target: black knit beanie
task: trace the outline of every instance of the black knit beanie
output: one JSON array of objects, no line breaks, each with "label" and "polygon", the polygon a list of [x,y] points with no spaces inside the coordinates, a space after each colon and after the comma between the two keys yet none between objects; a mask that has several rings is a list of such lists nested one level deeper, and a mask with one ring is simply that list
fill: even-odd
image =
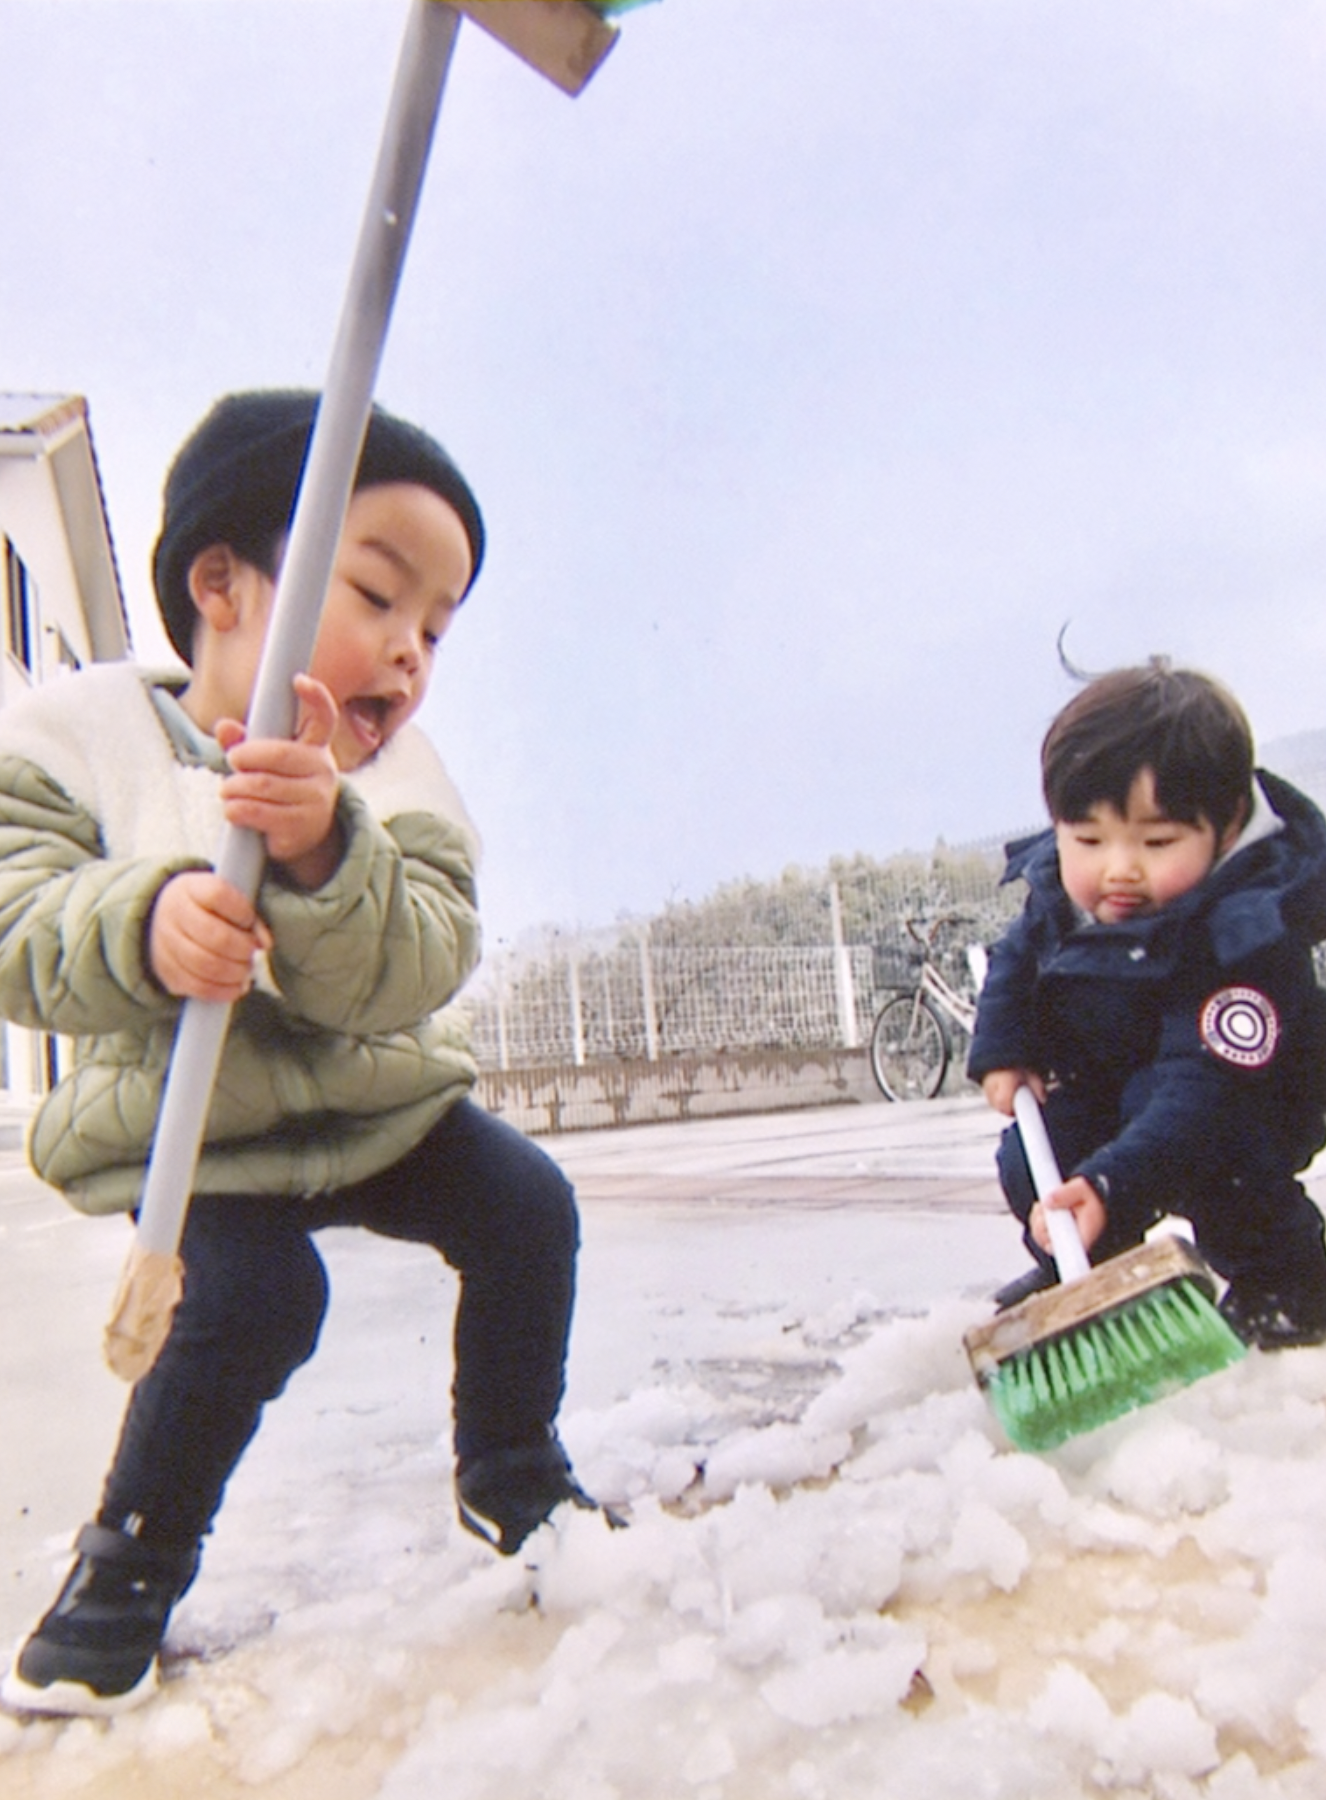
[{"label": "black knit beanie", "polygon": [[[192,641],[197,613],[187,585],[193,558],[213,544],[226,543],[242,558],[271,575],[279,543],[290,524],[319,396],[309,390],[273,390],[234,394],[219,400],[177,453],[165,485],[161,533],[154,552],[153,573],[159,608],[172,645],[186,662],[192,662]],[[355,489],[392,482],[410,482],[433,490],[456,511],[467,535],[472,553],[471,587],[483,560],[485,536],[481,513],[469,485],[443,448],[423,431],[374,406],[354,484]]]}]

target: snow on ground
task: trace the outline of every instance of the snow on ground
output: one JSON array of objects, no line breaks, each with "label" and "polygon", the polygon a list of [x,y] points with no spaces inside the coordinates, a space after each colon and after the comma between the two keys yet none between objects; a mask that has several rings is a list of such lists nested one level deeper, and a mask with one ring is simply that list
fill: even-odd
[{"label": "snow on ground", "polygon": [[[345,1800],[932,1800],[1321,1800],[1326,1788],[1326,1349],[1260,1356],[1043,1458],[1011,1452],[970,1377],[961,1333],[988,1312],[987,1285],[1019,1265],[1014,1231],[1000,1216],[949,1210],[589,1203],[564,1434],[586,1486],[630,1511],[629,1530],[568,1510],[512,1560],[497,1559],[454,1523],[445,1420],[451,1277],[420,1252],[343,1233],[325,1240],[336,1298],[320,1354],[276,1408],[235,1481],[198,1584],[176,1612],[165,1692],[143,1711],[109,1723],[0,1720],[0,1793],[8,1800],[57,1795]],[[120,1395],[95,1365],[96,1333],[125,1236],[118,1222],[65,1224],[51,1201],[12,1176],[0,1189],[0,1302],[5,1306],[3,1421],[0,1623],[12,1637],[42,1605],[99,1473]]]}]

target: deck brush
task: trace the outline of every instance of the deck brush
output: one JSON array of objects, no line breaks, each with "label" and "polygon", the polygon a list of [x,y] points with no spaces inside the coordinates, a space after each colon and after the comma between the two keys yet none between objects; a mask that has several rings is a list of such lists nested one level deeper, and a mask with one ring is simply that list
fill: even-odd
[{"label": "deck brush", "polygon": [[[1213,1304],[1215,1281],[1201,1254],[1183,1238],[1160,1235],[1092,1269],[1069,1211],[1045,1209],[1061,1282],[967,1333],[964,1341],[974,1372],[1008,1438],[1020,1449],[1041,1452],[1111,1421],[1238,1361],[1247,1349]],[[1062,1184],[1037,1101],[1025,1087],[1015,1099],[1017,1121],[1038,1197]]]},{"label": "deck brush", "polygon": [[[584,0],[455,0],[451,6],[412,0],[377,159],[275,597],[246,720],[252,737],[290,737],[295,725],[294,677],[308,666],[371,410],[373,394],[462,12],[567,93],[580,93],[620,34]],[[170,1059],[131,1252],[105,1336],[106,1358],[116,1374],[133,1383],[149,1372],[169,1332],[184,1277],[178,1252],[230,1019],[231,1004],[190,998],[183,1005]],[[254,830],[227,825],[216,861],[217,873],[252,901],[258,895],[265,859],[265,843]]]}]

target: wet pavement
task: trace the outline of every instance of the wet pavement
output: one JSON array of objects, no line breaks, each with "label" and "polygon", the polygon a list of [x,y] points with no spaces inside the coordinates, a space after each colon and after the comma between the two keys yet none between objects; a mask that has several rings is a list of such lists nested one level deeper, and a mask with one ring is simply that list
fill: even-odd
[{"label": "wet pavement", "polygon": [[994,1152],[1002,1123],[975,1094],[900,1105],[885,1102],[561,1134],[540,1140],[573,1179],[582,1200],[713,1202],[735,1205],[867,1206],[910,1210],[1003,1211],[994,1171]]}]

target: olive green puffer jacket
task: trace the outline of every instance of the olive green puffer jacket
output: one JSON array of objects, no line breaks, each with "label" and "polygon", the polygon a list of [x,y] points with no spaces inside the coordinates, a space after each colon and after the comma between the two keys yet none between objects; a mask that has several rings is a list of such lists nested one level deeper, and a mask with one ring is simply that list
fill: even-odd
[{"label": "olive green puffer jacket", "polygon": [[[314,893],[296,890],[268,873],[257,902],[276,940],[251,994],[233,1009],[196,1184],[198,1191],[306,1195],[341,1187],[398,1161],[473,1084],[475,1068],[461,1020],[446,1007],[478,961],[479,937],[474,888],[477,839],[454,790],[424,735],[408,725],[370,765],[343,780],[339,808],[347,852],[335,875]],[[28,1145],[34,1169],[82,1210],[101,1214],[137,1204],[180,1005],[154,981],[145,963],[146,928],[155,895],[172,872],[210,865],[220,837],[219,754],[211,740],[188,742],[188,723],[166,693],[170,680],[118,663],[94,668],[34,691],[0,712],[0,1014],[73,1039],[73,1066],[37,1111]]]}]

